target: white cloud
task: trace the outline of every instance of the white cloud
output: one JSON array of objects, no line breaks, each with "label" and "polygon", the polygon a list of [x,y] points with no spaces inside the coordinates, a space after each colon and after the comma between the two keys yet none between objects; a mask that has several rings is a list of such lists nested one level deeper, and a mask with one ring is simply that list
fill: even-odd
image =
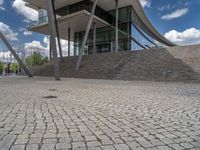
[{"label": "white cloud", "polygon": [[26,20],[36,21],[38,18],[38,13],[37,11],[25,6],[25,2],[22,0],[14,0],[14,1],[12,5],[13,9],[14,7],[18,13],[23,15],[26,19],[24,20],[28,21]]},{"label": "white cloud", "polygon": [[[0,55],[0,61],[7,62],[12,62],[10,61],[15,62],[16,62],[16,60],[13,55],[12,55],[10,51],[6,51],[2,52],[1,50]],[[21,52],[17,52],[17,53],[20,58],[24,56],[23,55]]]},{"label": "white cloud", "polygon": [[24,31],[23,33],[25,36],[32,35],[32,32],[30,31]]},{"label": "white cloud", "polygon": [[0,0],[0,10],[4,10],[6,9],[2,6],[4,5],[4,0]]},{"label": "white cloud", "polygon": [[33,52],[35,52],[39,53],[44,56],[48,56],[49,54],[48,48],[42,45],[40,41],[33,41],[29,43],[25,43],[24,45],[25,53],[26,56],[30,56]]},{"label": "white cloud", "polygon": [[184,0],[180,0],[178,1],[174,4],[168,3],[161,6],[156,9],[159,11],[167,11],[168,10],[181,8],[188,7],[193,3],[189,2],[186,1],[186,3]]},{"label": "white cloud", "polygon": [[172,30],[166,33],[165,34],[164,36],[168,39],[177,44],[181,45],[185,45],[200,44],[200,30],[199,30],[195,28],[192,28],[188,29],[184,30],[186,31],[181,32],[175,31],[177,30]]},{"label": "white cloud", "polygon": [[31,23],[31,20],[25,19],[23,19],[23,22],[27,23]]},{"label": "white cloud", "polygon": [[21,27],[19,30],[19,32],[23,32],[24,37],[25,36],[32,35],[32,32],[27,30],[26,28]]},{"label": "white cloud", "polygon": [[[39,41],[33,41],[29,43],[25,43],[24,45],[24,49],[25,48],[27,52],[31,49],[35,50],[39,52],[45,53],[47,57],[49,55],[49,51],[50,45],[49,38],[45,36],[43,39],[43,44]],[[68,41],[64,40],[61,40],[61,44],[63,55],[63,56],[67,56],[68,54]],[[74,49],[73,44],[71,41],[71,55],[73,55],[73,51]],[[59,50],[57,45],[58,57],[59,55]]]},{"label": "white cloud", "polygon": [[165,5],[158,7],[158,11],[163,11],[172,9],[177,7],[177,5],[172,5],[168,4],[166,5]]},{"label": "white cloud", "polygon": [[26,29],[22,27],[18,30],[21,32],[26,30]]},{"label": "white cloud", "polygon": [[43,39],[43,41],[46,45],[49,49],[49,39],[46,35]]},{"label": "white cloud", "polygon": [[[67,56],[68,54],[68,41],[64,40],[61,40],[61,44],[63,55],[63,56]],[[44,37],[43,42],[46,44],[47,48],[48,50],[50,46],[49,43],[50,45],[49,38],[48,37]],[[74,49],[72,41],[70,44],[71,44],[70,49],[71,47],[70,53],[71,51],[71,55],[73,55],[73,51]],[[57,51],[58,49],[58,43],[57,45]]]},{"label": "white cloud", "polygon": [[13,31],[8,25],[3,23],[4,22],[0,22],[0,30],[8,40],[13,41],[18,41],[18,36],[17,38],[18,34],[18,33]]},{"label": "white cloud", "polygon": [[5,59],[10,58],[11,54],[11,52],[10,51],[6,51],[4,52],[0,52],[0,57],[2,61],[3,57]]},{"label": "white cloud", "polygon": [[41,42],[39,41],[33,41],[29,43],[25,43],[24,46],[25,49],[33,49],[31,48],[36,49],[48,50],[47,47],[42,46]]},{"label": "white cloud", "polygon": [[185,15],[189,12],[189,9],[188,8],[184,8],[182,9],[178,9],[175,11],[169,14],[167,14],[161,17],[162,18],[160,19],[169,20],[181,17]]},{"label": "white cloud", "polygon": [[150,7],[151,5],[151,0],[140,0],[141,5],[144,7]]}]

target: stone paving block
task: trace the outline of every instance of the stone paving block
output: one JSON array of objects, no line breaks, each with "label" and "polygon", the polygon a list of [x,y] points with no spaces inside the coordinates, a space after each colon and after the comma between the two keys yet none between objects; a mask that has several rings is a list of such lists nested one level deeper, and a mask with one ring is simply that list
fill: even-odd
[{"label": "stone paving block", "polygon": [[200,149],[200,142],[190,142],[193,146]]},{"label": "stone paving block", "polygon": [[71,149],[71,147],[72,147],[70,143],[57,143],[56,145],[56,149]]},{"label": "stone paving block", "polygon": [[57,139],[56,138],[52,139],[54,138],[50,139],[43,139],[42,143],[43,142],[45,144],[56,144],[57,143]]},{"label": "stone paving block", "polygon": [[72,150],[87,150],[87,148],[85,147],[81,147],[77,148],[72,148]]},{"label": "stone paving block", "polygon": [[129,147],[125,144],[115,144],[114,147],[118,150],[129,150]]},{"label": "stone paving block", "polygon": [[184,143],[180,143],[181,146],[187,149],[193,148],[194,146],[189,143],[185,142]]},{"label": "stone paving block", "polygon": [[30,144],[40,144],[42,140],[43,139],[39,137],[37,138],[30,138],[29,143]]},{"label": "stone paving block", "polygon": [[114,142],[108,139],[109,140],[101,140],[101,144],[104,145],[112,145]]},{"label": "stone paving block", "polygon": [[0,150],[8,150],[11,146],[12,144],[15,140],[16,136],[10,135],[6,135],[0,142]]},{"label": "stone paving block", "polygon": [[25,145],[13,145],[11,148],[11,150],[24,150],[25,149]]},{"label": "stone paving block", "polygon": [[16,145],[23,144],[27,144],[29,140],[30,139],[17,139],[15,142]]},{"label": "stone paving block", "polygon": [[41,149],[42,150],[54,150],[55,148],[55,144],[42,144]]},{"label": "stone paving block", "polygon": [[[37,79],[29,80],[22,78],[15,80],[11,78],[0,78],[0,95],[4,95],[0,100],[0,150],[9,150],[16,147],[25,146],[27,150],[34,150],[45,149],[49,150],[62,149],[115,149],[152,150],[156,149],[161,150],[180,149],[187,150],[189,149],[194,150],[200,148],[200,129],[199,125],[200,121],[199,97],[200,93],[200,88],[199,84],[187,83],[173,83],[149,82],[145,81],[141,82],[137,81],[110,81],[98,80],[64,79],[58,84],[47,79]],[[43,96],[56,95],[56,99],[44,99]],[[54,91],[48,91],[51,86],[58,90]]]},{"label": "stone paving block", "polygon": [[86,146],[84,142],[72,142],[72,148],[87,147]]},{"label": "stone paving block", "polygon": [[165,145],[161,140],[157,139],[154,139],[149,141],[153,144],[151,145],[160,146]]},{"label": "stone paving block", "polygon": [[59,138],[59,143],[71,143],[72,141],[72,139],[70,138]]},{"label": "stone paving block", "polygon": [[156,147],[149,147],[151,148],[146,148],[146,150],[160,150]]},{"label": "stone paving block", "polygon": [[90,147],[97,147],[101,145],[102,144],[98,141],[90,141],[86,142],[87,146]]},{"label": "stone paving block", "polygon": [[100,147],[104,150],[115,150],[114,146],[110,145],[106,145],[108,146],[102,146]]},{"label": "stone paving block", "polygon": [[169,144],[169,146],[176,150],[181,150],[185,149],[185,148],[178,144]]},{"label": "stone paving block", "polygon": [[26,150],[38,150],[39,149],[39,145],[37,144],[29,144],[26,146]]},{"label": "stone paving block", "polygon": [[103,150],[99,147],[89,147],[86,149],[91,150]]},{"label": "stone paving block", "polygon": [[85,140],[88,141],[97,141],[97,138],[94,136],[85,136]]}]

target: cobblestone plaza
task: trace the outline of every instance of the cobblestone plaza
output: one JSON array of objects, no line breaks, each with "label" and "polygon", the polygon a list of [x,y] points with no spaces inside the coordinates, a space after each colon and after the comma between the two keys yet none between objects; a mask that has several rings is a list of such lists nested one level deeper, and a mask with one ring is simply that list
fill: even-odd
[{"label": "cobblestone plaza", "polygon": [[161,82],[139,81],[123,81],[101,80],[65,79],[61,81],[53,81],[49,78],[37,78],[29,79],[25,77],[12,77],[6,78],[0,77],[0,150],[55,150],[66,149],[115,150],[168,150],[172,149],[177,150],[200,150],[200,84],[190,83],[173,83]]}]

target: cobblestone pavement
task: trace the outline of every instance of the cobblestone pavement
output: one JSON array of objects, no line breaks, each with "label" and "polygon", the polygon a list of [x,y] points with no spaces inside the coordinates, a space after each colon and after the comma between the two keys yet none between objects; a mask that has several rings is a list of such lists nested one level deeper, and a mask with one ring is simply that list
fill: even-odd
[{"label": "cobblestone pavement", "polygon": [[130,149],[137,150],[169,150],[173,149],[178,150],[200,150],[200,84],[190,83],[161,83],[157,82],[123,81],[90,80],[72,79],[63,79],[60,83],[48,78],[40,78],[28,79],[24,77],[12,78],[0,78],[0,79],[0,150],[21,150],[25,149],[30,150],[50,150],[71,149],[76,150],[81,149],[98,150],[102,149],[107,150],[126,150]]}]

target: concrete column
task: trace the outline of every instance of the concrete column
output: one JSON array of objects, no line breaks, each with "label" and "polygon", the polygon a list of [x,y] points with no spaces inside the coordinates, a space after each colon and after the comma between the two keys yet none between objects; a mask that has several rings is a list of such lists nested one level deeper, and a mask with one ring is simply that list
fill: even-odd
[{"label": "concrete column", "polygon": [[51,36],[49,36],[49,47],[50,45],[49,50],[49,59],[52,60],[52,46],[50,40],[51,42],[50,38],[51,40]]},{"label": "concrete column", "polygon": [[71,30],[72,29],[68,28],[68,58],[70,55],[70,51],[71,47],[70,43],[71,39],[70,40],[71,36]]},{"label": "concrete column", "polygon": [[50,0],[52,1],[52,5],[54,18],[55,26],[56,30],[56,34],[58,45],[60,57],[61,61],[63,61],[62,46],[61,48],[60,36],[58,26],[56,15],[55,11],[55,7],[54,0]]},{"label": "concrete column", "polygon": [[96,22],[94,22],[93,25],[93,54],[96,54],[97,51],[96,46]]},{"label": "concrete column", "polygon": [[74,46],[74,56],[78,55],[76,53],[76,48]]},{"label": "concrete column", "polygon": [[85,33],[82,44],[78,60],[76,66],[75,70],[78,71],[79,70],[83,55],[84,50],[85,48],[86,42],[88,38],[89,33],[92,23],[94,15],[96,8],[96,7],[98,0],[94,0],[93,3],[93,4],[90,17],[87,27]]},{"label": "concrete column", "polygon": [[118,46],[119,38],[118,27],[119,13],[119,1],[117,0],[115,0],[115,7],[116,13],[115,18],[116,16],[115,20],[116,18],[115,27],[115,44],[116,52],[118,52]]},{"label": "concrete column", "polygon": [[49,25],[50,37],[51,37],[50,39],[51,45],[53,56],[54,73],[55,80],[60,80],[60,76],[59,63],[57,54],[56,39],[55,40],[56,36],[56,32],[55,17],[53,11],[53,5],[52,0],[46,0],[47,8],[48,15]]},{"label": "concrete column", "polygon": [[74,41],[74,56],[76,56],[76,46],[75,45],[77,45],[76,37],[74,33],[73,41]]}]

